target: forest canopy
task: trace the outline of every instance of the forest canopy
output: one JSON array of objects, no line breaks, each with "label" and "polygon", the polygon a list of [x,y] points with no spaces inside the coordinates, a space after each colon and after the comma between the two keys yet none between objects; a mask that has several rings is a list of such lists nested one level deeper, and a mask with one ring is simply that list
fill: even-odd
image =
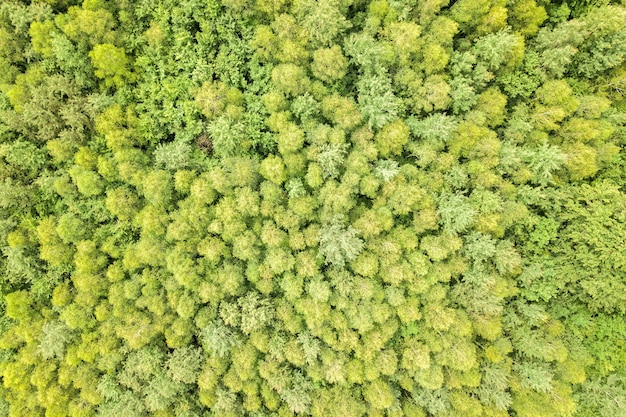
[{"label": "forest canopy", "polygon": [[290,417],[625,417],[626,407],[626,2],[617,0],[3,0],[0,11],[0,416],[85,417]]}]

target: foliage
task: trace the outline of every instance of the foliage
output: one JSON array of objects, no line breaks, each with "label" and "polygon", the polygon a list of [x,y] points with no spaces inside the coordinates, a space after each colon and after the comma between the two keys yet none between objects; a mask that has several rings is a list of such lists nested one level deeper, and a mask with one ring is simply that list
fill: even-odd
[{"label": "foliage", "polygon": [[626,9],[620,0],[485,0],[355,1],[339,0],[27,1],[7,0],[0,4],[0,416],[275,416],[618,417],[626,414],[626,224],[625,173]]},{"label": "foliage", "polygon": [[341,218],[335,217],[327,224],[321,227],[319,233],[320,255],[325,258],[325,263],[338,268],[344,267],[346,263],[355,259],[361,251],[364,243],[361,239],[357,237],[357,231],[350,226],[346,228],[342,222]]}]

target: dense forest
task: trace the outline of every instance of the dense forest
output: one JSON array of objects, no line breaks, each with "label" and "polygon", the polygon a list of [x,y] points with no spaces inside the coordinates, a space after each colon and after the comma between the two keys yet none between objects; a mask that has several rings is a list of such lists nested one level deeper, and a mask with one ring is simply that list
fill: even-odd
[{"label": "dense forest", "polygon": [[315,417],[626,417],[626,192],[626,0],[1,0],[0,13],[0,416]]}]

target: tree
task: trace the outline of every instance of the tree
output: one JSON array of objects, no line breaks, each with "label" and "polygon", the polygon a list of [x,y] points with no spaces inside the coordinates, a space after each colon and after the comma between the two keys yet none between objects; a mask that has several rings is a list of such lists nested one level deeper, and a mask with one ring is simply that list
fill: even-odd
[{"label": "tree", "polygon": [[434,113],[421,120],[410,118],[406,122],[412,133],[418,137],[426,140],[430,143],[440,146],[452,139],[453,133],[459,124],[454,118],[441,113]]},{"label": "tree", "polygon": [[397,120],[386,125],[375,137],[376,142],[381,156],[397,155],[401,153],[404,146],[409,141],[409,128],[401,120]]},{"label": "tree", "polygon": [[607,417],[616,414],[624,413],[623,398],[624,400],[624,381],[620,376],[612,375],[606,378],[597,378],[590,382],[582,386],[582,391],[580,395],[581,400],[578,404],[583,412],[595,413],[602,417]]},{"label": "tree", "polygon": [[[316,118],[319,114],[320,109],[320,105],[316,99],[312,95],[308,94],[305,94],[294,99],[291,105],[291,110],[293,114],[303,122],[305,123]],[[326,64],[323,65],[326,67]]]},{"label": "tree", "polygon": [[476,213],[475,209],[469,204],[466,198],[458,194],[444,194],[440,196],[438,212],[445,231],[451,233],[457,233],[466,230],[473,224]]},{"label": "tree", "polygon": [[311,70],[314,76],[319,79],[326,82],[331,82],[342,79],[346,74],[348,66],[348,62],[342,53],[341,49],[338,45],[334,45],[329,48],[324,48],[316,50],[313,54],[313,61],[311,65]]},{"label": "tree", "polygon": [[181,387],[169,377],[161,373],[155,376],[144,389],[144,402],[147,410],[151,412],[165,411],[173,405],[177,396],[180,395]]},{"label": "tree", "polygon": [[424,63],[423,66],[425,74],[429,76],[435,73],[441,72],[447,65],[449,61],[450,56],[446,49],[442,45],[435,43],[427,43],[424,47],[422,51],[423,56],[427,58]]},{"label": "tree", "polygon": [[359,417],[366,414],[366,406],[361,402],[359,393],[344,387],[339,387],[335,386],[327,389],[321,390],[318,396],[312,398],[311,411],[312,416],[317,417],[332,415],[336,415],[344,417]]},{"label": "tree", "polygon": [[209,123],[207,130],[212,140],[213,153],[218,157],[225,158],[239,155],[247,150],[250,144],[246,139],[244,130],[245,128],[243,124],[235,121],[226,116],[221,116]]},{"label": "tree", "polygon": [[554,179],[553,175],[565,162],[567,157],[560,148],[553,146],[544,143],[541,147],[534,149],[527,149],[525,155],[522,156],[534,175],[533,181],[541,185],[546,185],[552,183]]},{"label": "tree", "polygon": [[573,180],[580,180],[594,175],[598,172],[599,168],[596,161],[597,157],[596,158],[597,153],[595,149],[581,143],[575,143],[575,144],[564,147],[565,155],[565,164]]},{"label": "tree", "polygon": [[310,81],[302,67],[294,64],[279,64],[272,71],[272,81],[278,90],[289,96],[297,96],[306,92],[309,88]]},{"label": "tree", "polygon": [[388,383],[381,379],[376,379],[364,387],[363,394],[365,400],[375,409],[386,409],[392,406],[395,400],[395,397]]},{"label": "tree", "polygon": [[487,122],[487,126],[493,128],[501,125],[504,121],[506,114],[507,97],[496,88],[490,88],[481,93],[478,98],[475,110],[482,112],[486,116]]},{"label": "tree", "polygon": [[358,110],[353,100],[335,94],[325,97],[322,101],[322,113],[328,120],[336,124],[341,129],[348,131],[357,127],[360,123],[362,119],[362,115]]},{"label": "tree", "polygon": [[242,104],[243,97],[241,92],[234,88],[229,88],[222,82],[210,82],[206,81],[195,94],[195,102],[203,114],[210,120],[220,116],[225,113],[233,117],[236,113],[236,108]]},{"label": "tree", "polygon": [[258,295],[253,293],[249,293],[244,297],[240,299],[238,303],[241,310],[241,329],[243,333],[247,335],[264,327],[267,323],[273,319],[274,314],[272,305],[268,299],[260,299]]},{"label": "tree", "polygon": [[490,71],[497,71],[506,62],[510,68],[516,65],[523,55],[523,39],[507,30],[502,30],[496,33],[491,33],[480,38],[476,42],[472,49],[479,61],[483,61],[487,66]]},{"label": "tree", "polygon": [[623,49],[617,45],[623,45],[623,29],[626,16],[623,10],[608,6],[590,9],[589,13],[579,18],[560,23],[552,30],[544,28],[538,32],[538,46],[545,64],[555,75],[560,76],[570,70],[583,77],[592,78],[617,65],[624,60]]},{"label": "tree", "polygon": [[380,129],[388,123],[396,119],[402,109],[400,101],[394,95],[391,88],[391,83],[388,78],[380,76],[363,77],[357,84],[357,88],[359,92],[358,101],[361,112],[367,121],[369,129]]},{"label": "tree", "polygon": [[182,347],[184,348],[175,349],[166,362],[168,376],[175,382],[180,382],[188,384],[195,383],[199,374],[202,361],[202,353],[200,349],[195,349],[187,347]]},{"label": "tree", "polygon": [[305,30],[312,46],[329,46],[337,36],[353,25],[349,22],[340,8],[342,3],[331,0],[323,0],[320,2],[307,1],[297,2],[294,8],[294,13],[299,19],[300,23]]},{"label": "tree", "polygon": [[273,183],[279,185],[283,183],[286,179],[285,166],[282,160],[279,156],[274,155],[270,155],[261,162],[259,173],[264,177]]},{"label": "tree", "polygon": [[346,75],[346,71],[348,67],[348,62],[341,52],[341,48],[337,45],[333,45],[331,48],[319,49],[313,53],[313,62],[310,69],[315,77],[323,81],[330,82],[341,79]]},{"label": "tree", "polygon": [[225,357],[230,351],[234,347],[240,343],[239,336],[223,324],[222,320],[210,322],[201,332],[203,346],[206,351],[213,355],[216,355],[220,357]]},{"label": "tree", "polygon": [[56,220],[53,216],[47,217],[49,218],[42,219],[36,230],[39,241],[41,243],[40,252],[40,257],[54,266],[59,266],[71,261],[73,254],[72,248],[68,245],[63,243],[56,230]]},{"label": "tree", "polygon": [[119,88],[128,82],[133,82],[136,76],[129,69],[129,64],[128,59],[123,49],[117,47],[109,43],[95,45],[89,55],[93,65],[96,70],[94,73],[97,77],[103,79],[107,87],[115,86]]},{"label": "tree", "polygon": [[415,371],[421,369],[428,369],[430,366],[431,360],[428,347],[415,340],[409,339],[404,342],[405,347],[402,353],[402,358],[400,364],[401,367],[409,371]]},{"label": "tree", "polygon": [[355,259],[363,248],[363,241],[357,237],[357,231],[349,225],[346,229],[341,218],[335,217],[327,224],[322,227],[319,232],[320,254],[325,258],[325,262],[337,268],[343,268],[346,263]]},{"label": "tree", "polygon": [[278,148],[279,152],[283,155],[288,155],[292,153],[298,152],[302,147],[305,140],[304,136],[305,136],[304,132],[293,123],[288,123],[284,128],[280,129],[277,139],[278,143]]},{"label": "tree", "polygon": [[105,200],[106,207],[110,213],[122,220],[129,220],[139,211],[140,205],[140,201],[136,194],[128,187],[120,187],[113,189],[109,189],[107,192],[107,196]]},{"label": "tree", "polygon": [[89,196],[93,196],[100,195],[104,190],[104,183],[102,178],[96,173],[90,170],[86,170],[75,165],[69,172],[79,192],[84,195]]},{"label": "tree", "polygon": [[340,175],[339,169],[344,163],[344,159],[347,152],[345,145],[331,144],[323,144],[317,156],[317,161],[321,169],[322,173],[324,179],[333,179]]},{"label": "tree", "polygon": [[379,160],[376,162],[376,166],[374,170],[375,175],[380,179],[385,182],[391,181],[400,171],[400,169],[397,162],[393,160],[387,159],[385,160]]},{"label": "tree", "polygon": [[452,107],[455,114],[469,111],[477,101],[477,96],[470,80],[464,77],[459,76],[450,81],[450,96],[452,100]]},{"label": "tree", "polygon": [[99,414],[106,416],[125,415],[135,417],[141,416],[145,411],[145,407],[137,396],[129,391],[122,393],[116,401],[109,401],[102,404],[99,408]]},{"label": "tree", "polygon": [[381,42],[377,41],[366,33],[355,33],[349,35],[344,42],[344,51],[350,57],[350,61],[360,67],[363,73],[368,74],[384,74],[386,71],[386,64],[390,64],[395,58],[392,46]]},{"label": "tree", "polygon": [[538,5],[535,0],[523,0],[515,2],[514,6],[509,9],[510,16],[508,20],[515,30],[527,36],[531,36],[535,35],[548,16],[544,6]]},{"label": "tree", "polygon": [[270,416],[506,417],[617,416],[623,414],[626,366],[624,252],[626,215],[624,146],[626,73],[626,8],[617,0],[390,0],[184,0],[175,2],[75,0],[8,1],[0,3],[0,249],[0,415],[23,416]]},{"label": "tree", "polygon": [[148,173],[143,180],[143,194],[145,199],[150,203],[156,206],[163,207],[167,207],[170,203],[173,193],[173,183],[171,174],[162,170],[156,170]]},{"label": "tree", "polygon": [[192,149],[189,144],[179,141],[175,141],[168,143],[162,143],[158,145],[154,152],[154,157],[156,165],[172,171],[176,171],[192,166]]},{"label": "tree", "polygon": [[386,37],[388,37],[392,43],[394,51],[398,55],[401,65],[410,62],[411,58],[418,52],[422,44],[420,37],[422,30],[420,26],[412,22],[393,22],[386,29]]},{"label": "tree", "polygon": [[104,8],[98,6],[96,1],[94,5],[87,2],[81,7],[74,6],[69,8],[66,16],[65,14],[63,20],[59,19],[58,23],[65,34],[75,41],[86,41],[92,44],[104,42],[111,42],[115,41],[115,34],[112,30],[116,23],[112,13]]}]

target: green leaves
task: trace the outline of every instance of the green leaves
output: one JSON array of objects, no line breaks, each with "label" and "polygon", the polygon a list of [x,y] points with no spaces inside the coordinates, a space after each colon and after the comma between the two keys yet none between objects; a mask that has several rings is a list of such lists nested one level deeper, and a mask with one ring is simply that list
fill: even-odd
[{"label": "green leaves", "polygon": [[164,168],[168,170],[174,171],[186,168],[192,165],[192,161],[191,157],[192,149],[190,145],[181,141],[176,141],[168,143],[162,143],[158,145],[154,152],[154,157],[156,165]]},{"label": "green leaves", "polygon": [[332,179],[337,177],[344,162],[344,158],[347,151],[345,145],[333,144],[323,144],[321,147],[317,157],[317,161],[322,171],[324,179]]},{"label": "green leaves", "polygon": [[330,82],[343,78],[346,74],[348,66],[348,62],[343,55],[341,49],[338,45],[334,45],[329,48],[318,49],[313,54],[313,61],[311,69],[315,77],[323,81]]},{"label": "green leaves", "polygon": [[458,194],[443,194],[439,197],[438,212],[445,232],[456,234],[465,231],[474,224],[475,217],[477,213],[475,209],[470,204],[465,196]]},{"label": "green leaves", "polygon": [[392,155],[397,155],[401,154],[404,146],[409,140],[409,129],[402,120],[398,120],[385,125],[380,132],[376,134],[375,139],[377,146],[381,155],[386,157]]},{"label": "green leaves", "polygon": [[474,51],[478,59],[486,63],[489,70],[494,71],[498,70],[503,63],[509,63],[514,56],[517,45],[521,42],[519,38],[509,31],[503,30],[497,33],[491,33],[478,39],[474,46]]},{"label": "green leaves", "polygon": [[177,396],[181,394],[181,386],[164,374],[160,374],[153,378],[144,389],[144,393],[145,397],[144,402],[147,410],[153,412],[164,411],[171,407],[175,401]]},{"label": "green leaves", "polygon": [[372,408],[377,409],[386,409],[392,406],[395,399],[390,387],[384,380],[377,379],[366,385],[363,391],[363,396]]},{"label": "green leaves", "polygon": [[334,39],[341,33],[353,25],[345,18],[340,7],[344,6],[340,2],[332,0],[324,0],[317,2],[305,0],[297,3],[294,11],[296,16],[298,16],[301,24],[307,34],[312,46],[329,46]]},{"label": "green leaves", "polygon": [[320,246],[319,251],[320,255],[325,258],[325,263],[337,268],[343,268],[349,262],[355,259],[363,249],[364,244],[363,240],[357,237],[357,231],[350,226],[346,227],[343,220],[339,217],[335,217],[321,228],[319,234],[319,242]]},{"label": "green leaves", "polygon": [[303,68],[294,64],[279,64],[272,71],[272,81],[278,90],[288,95],[297,96],[307,91],[309,82],[309,80]]},{"label": "green leaves", "polygon": [[499,410],[505,410],[509,408],[512,401],[511,394],[507,390],[509,383],[509,376],[504,366],[490,365],[483,368],[483,379],[481,385],[476,390],[482,403],[493,406]]},{"label": "green leaves", "polygon": [[95,70],[94,74],[99,78],[104,79],[105,85],[110,86],[122,87],[125,83],[134,81],[135,76],[129,69],[129,62],[124,50],[111,44],[97,44],[89,54]]},{"label": "green leaves", "polygon": [[569,71],[580,76],[590,78],[597,77],[605,71],[624,61],[624,22],[626,22],[626,15],[622,9],[609,6],[590,8],[587,13],[575,19],[563,22],[551,30],[544,28],[538,32],[538,47],[543,50],[542,57],[545,64],[556,76],[560,76]]},{"label": "green leaves", "polygon": [[402,109],[401,102],[395,96],[391,88],[391,83],[388,78],[380,76],[370,76],[362,78],[357,84],[359,108],[365,119],[367,120],[368,126],[372,130],[381,128],[390,122],[396,119]]},{"label": "green leaves", "polygon": [[250,293],[239,300],[238,304],[241,310],[241,331],[248,336],[251,332],[260,330],[274,318],[274,309],[269,300],[260,298],[257,294]]},{"label": "green leaves", "polygon": [[410,118],[407,120],[407,124],[414,135],[440,147],[452,139],[454,130],[455,131],[459,123],[454,118],[442,113],[434,113],[422,119]]},{"label": "green leaves", "polygon": [[224,83],[216,82],[211,83],[205,82],[196,94],[195,99],[196,104],[207,118],[212,119],[220,116],[223,112],[227,104],[228,94],[228,88]]},{"label": "green leaves", "polygon": [[171,201],[173,193],[173,184],[172,177],[168,172],[160,170],[151,171],[143,180],[143,194],[145,199],[150,203],[156,206],[163,207],[167,207]]},{"label": "green leaves", "polygon": [[259,173],[264,177],[273,183],[279,185],[283,183],[287,178],[285,170],[285,166],[280,156],[270,155],[261,162]]},{"label": "green leaves", "polygon": [[180,382],[188,384],[195,383],[198,375],[200,371],[200,367],[202,363],[202,351],[199,349],[194,349],[190,347],[182,347],[184,348],[175,349],[166,362],[168,376],[175,382]]},{"label": "green leaves", "polygon": [[380,179],[385,182],[392,180],[400,171],[397,161],[386,159],[388,160],[380,160],[376,162],[376,166],[374,170],[375,175]]},{"label": "green leaves", "polygon": [[101,416],[376,416],[517,417],[616,416],[623,414],[626,324],[624,160],[624,75],[626,11],[617,2],[574,0],[546,6],[535,0],[386,1],[310,0],[186,0],[167,3],[88,0],[72,7],[64,0],[25,4],[9,1],[0,5],[0,332],[0,415]]},{"label": "green leaves", "polygon": [[74,336],[69,328],[63,322],[57,321],[52,321],[45,323],[42,329],[42,335],[39,342],[39,350],[43,358],[47,360],[48,359],[55,358],[62,359],[65,353],[66,345],[71,342]]},{"label": "green leaves", "polygon": [[242,123],[236,122],[227,117],[223,116],[211,122],[208,127],[207,130],[212,140],[212,146],[214,154],[219,158],[224,158],[243,154],[250,144],[246,142],[245,128]]},{"label": "green leaves", "polygon": [[552,373],[546,364],[529,362],[522,362],[513,366],[513,368],[520,380],[521,387],[529,388],[536,391],[547,393],[552,389]]},{"label": "green leaves", "polygon": [[45,152],[32,143],[24,141],[14,141],[13,143],[0,145],[0,157],[3,157],[16,171],[16,179],[22,175],[26,178],[30,179],[35,178],[40,174],[40,170],[46,165],[46,159]]},{"label": "green leaves", "polygon": [[626,390],[623,376],[617,375],[612,375],[606,378],[598,378],[588,382],[583,386],[580,395],[582,400],[582,412],[592,416],[593,412],[602,417],[606,417],[623,414],[626,410],[624,406],[624,401],[626,398]]},{"label": "green leaves", "polygon": [[528,150],[523,157],[525,161],[534,175],[533,181],[540,185],[547,185],[553,183],[553,173],[563,166],[567,159],[567,157],[558,147],[549,145],[545,143],[540,147],[532,150]]},{"label": "green leaves", "polygon": [[346,53],[351,59],[352,62],[358,65],[365,74],[380,74],[386,72],[386,68],[383,66],[385,61],[392,53],[391,47],[378,42],[371,37],[364,33],[355,33],[348,36],[344,43],[344,49]]},{"label": "green leaves", "polygon": [[235,333],[227,327],[220,321],[213,321],[202,330],[201,335],[204,349],[211,354],[221,357],[225,357],[230,351],[234,347],[239,343],[239,339]]}]

